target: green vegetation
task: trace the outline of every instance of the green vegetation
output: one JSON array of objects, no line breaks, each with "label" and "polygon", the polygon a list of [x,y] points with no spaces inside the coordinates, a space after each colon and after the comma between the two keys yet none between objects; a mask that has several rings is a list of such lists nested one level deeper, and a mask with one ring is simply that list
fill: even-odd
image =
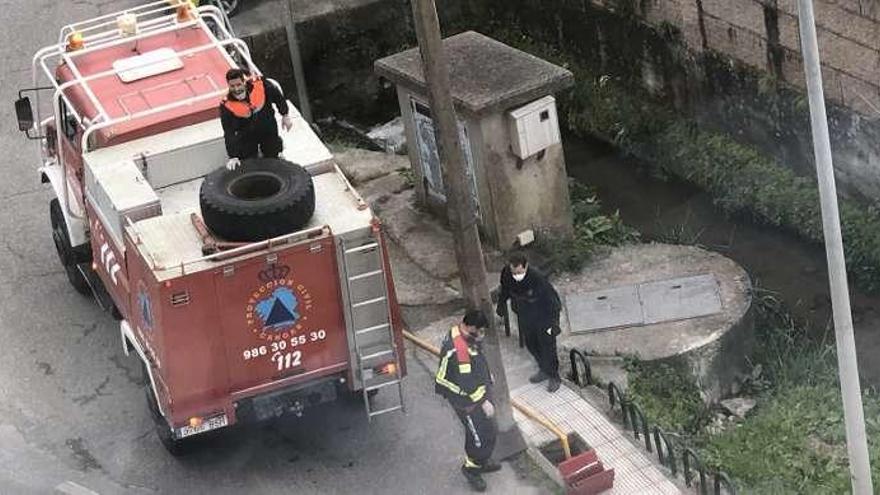
[{"label": "green vegetation", "polygon": [[560,270],[572,272],[578,272],[599,248],[610,246],[615,246],[638,241],[639,233],[622,222],[617,212],[611,215],[606,215],[601,212],[601,205],[595,192],[588,186],[571,180],[569,187],[571,199],[574,228],[574,235],[569,239],[550,239],[543,236],[538,240],[537,249],[547,257],[548,265]]},{"label": "green vegetation", "polygon": [[[831,494],[846,493],[850,486],[841,400],[833,345],[826,341],[810,341],[803,327],[796,324],[773,296],[759,293],[756,327],[759,345],[753,358],[754,371],[744,387],[744,393],[756,397],[758,404],[745,420],[716,433],[705,427],[711,415],[699,399],[699,393],[685,370],[668,365],[648,365],[636,362],[630,364],[630,398],[640,405],[651,423],[681,434],[686,443],[697,447],[708,466],[726,471],[746,493],[790,493]],[[865,414],[872,458],[880,460],[880,399],[872,390],[864,394]],[[880,466],[874,464],[874,479],[880,482]]]},{"label": "green vegetation", "polygon": [[[765,370],[766,377],[757,377],[750,385],[759,400],[757,407],[747,421],[720,434],[702,439],[704,454],[709,465],[722,466],[753,493],[846,493],[850,487],[841,399],[833,344],[825,341],[817,342],[809,340],[803,327],[796,324],[774,298],[765,295],[761,300],[758,328],[760,345],[754,360]],[[880,459],[880,400],[873,391],[864,394],[865,414],[872,458]],[[873,471],[875,482],[880,481],[880,467],[875,463]]]},{"label": "green vegetation", "polygon": [[[679,60],[674,30],[666,29],[648,35],[646,26],[622,25],[626,14],[609,21],[604,13],[561,2],[554,23],[549,9],[516,0],[492,27],[491,36],[572,70],[577,87],[560,98],[560,115],[566,128],[578,135],[598,136],[657,167],[658,175],[673,174],[711,192],[716,204],[731,214],[747,214],[759,222],[785,229],[811,242],[823,242],[816,180],[800,177],[770,157],[728,135],[709,131],[675,112],[643,89],[640,72],[643,59],[673,57],[669,66],[697,63],[706,74],[716,74],[714,91],[725,92],[727,81],[746,89],[739,98],[754,98],[777,122],[802,120],[806,110],[805,99],[785,90],[772,78],[758,77],[712,53],[701,60]],[[741,487],[741,493],[847,493],[850,487],[836,359],[831,341],[812,339],[771,296],[758,292],[757,353],[752,357],[753,371],[743,393],[757,399],[757,406],[744,420],[721,430],[708,427],[715,412],[704,407],[687,371],[674,366],[629,362],[630,398],[640,405],[650,422],[677,433],[684,443],[697,447],[708,466],[724,469]],[[880,291],[880,216],[877,208],[844,199],[840,209],[849,271],[858,285],[868,291]],[[880,398],[871,390],[863,396],[872,459],[880,460]],[[597,23],[615,22],[615,29],[600,30]],[[874,463],[875,484],[880,485],[880,464]],[[629,40],[599,39],[619,34]],[[807,132],[803,129],[779,129],[785,132]],[[737,105],[735,94],[727,104]]]},{"label": "green vegetation", "polygon": [[638,404],[651,424],[658,425],[665,431],[692,435],[697,433],[709,422],[710,412],[703,400],[690,372],[685,367],[684,363],[647,363],[631,359],[626,366],[629,378],[627,397]]},{"label": "green vegetation", "polygon": [[[600,136],[656,167],[661,175],[667,173],[680,177],[710,192],[718,206],[730,213],[748,214],[758,222],[782,228],[812,242],[823,243],[817,184],[814,179],[796,176],[792,171],[751,147],[738,142],[730,136],[706,130],[689,120],[675,113],[624,77],[598,74],[576,56],[561,51],[557,45],[535,41],[510,26],[493,30],[493,35],[510,44],[566,67],[574,73],[577,83],[574,89],[562,97],[560,114],[569,130],[579,135]],[[840,210],[848,268],[856,283],[866,291],[880,292],[880,217],[877,206],[866,206],[851,200],[842,200]],[[759,86],[766,87],[771,83],[757,81]],[[711,58],[707,63],[719,63]],[[793,107],[792,112],[804,111]],[[791,105],[798,106],[796,98]]]}]

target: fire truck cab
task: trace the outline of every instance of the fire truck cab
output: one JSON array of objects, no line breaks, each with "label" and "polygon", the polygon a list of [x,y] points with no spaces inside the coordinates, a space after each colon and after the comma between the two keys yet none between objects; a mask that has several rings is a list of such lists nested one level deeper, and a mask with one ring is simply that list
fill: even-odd
[{"label": "fire truck cab", "polygon": [[[280,133],[285,146],[281,157],[306,169],[314,191],[314,214],[302,229],[254,242],[225,243],[203,225],[199,194],[206,177],[224,166],[227,158],[218,107],[226,92],[225,72],[239,66],[260,77],[246,44],[235,37],[225,15],[214,5],[168,7],[168,0],[163,0],[62,27],[57,43],[38,51],[33,60],[34,87],[20,92],[16,107],[21,130],[38,143],[41,181],[50,184],[56,197],[49,205],[54,244],[73,288],[93,297],[119,319],[123,352],[143,362],[147,399],[164,446],[178,454],[189,437],[249,420],[263,420],[333,400],[342,392],[363,397],[369,418],[404,408],[402,381],[405,374],[401,322],[380,222],[342,174],[325,145],[289,102],[294,128]],[[270,179],[254,178],[257,196],[246,199],[271,201],[277,188],[258,186]]]}]

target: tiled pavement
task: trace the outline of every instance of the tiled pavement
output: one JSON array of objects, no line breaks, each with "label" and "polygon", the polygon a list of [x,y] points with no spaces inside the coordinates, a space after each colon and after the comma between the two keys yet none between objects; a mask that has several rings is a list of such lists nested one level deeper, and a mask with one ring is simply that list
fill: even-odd
[{"label": "tiled pavement", "polygon": [[[566,433],[576,432],[594,449],[605,466],[615,470],[614,488],[608,494],[666,495],[682,493],[650,459],[612,423],[598,410],[576,393],[565,387],[552,394],[547,392],[543,384],[527,384],[511,391],[511,396],[543,415]],[[539,446],[557,439],[554,435],[541,426],[515,411],[514,414],[528,443],[533,446]]]},{"label": "tiled pavement", "polygon": [[[531,385],[527,378],[537,370],[533,359],[527,351],[519,348],[515,330],[510,338],[501,337],[502,355],[511,396],[545,417],[568,434],[576,432],[594,449],[605,466],[615,470],[614,488],[605,494],[612,495],[632,494],[645,495],[677,494],[684,493],[668,478],[663,469],[653,462],[641,447],[631,441],[628,435],[608,419],[602,410],[596,407],[573,390],[564,386],[554,393],[546,392],[546,384]],[[536,448],[557,439],[549,430],[514,410],[515,417],[527,442]],[[453,317],[433,323],[418,333],[433,343],[439,345],[450,327],[457,323],[458,317]],[[564,370],[567,364],[560,362],[560,369]]]},{"label": "tiled pavement", "polygon": [[[544,416],[566,433],[576,432],[590,447],[594,448],[604,465],[615,470],[614,488],[606,493],[610,495],[634,494],[643,495],[659,495],[684,493],[667,476],[620,428],[609,420],[604,413],[574,391],[564,386],[554,393],[547,392],[545,384],[530,384],[527,377],[536,371],[533,359],[526,350],[518,348],[515,330],[511,338],[501,338],[503,360],[512,397]],[[515,417],[527,442],[535,448],[557,439],[545,428],[515,411]],[[560,363],[560,369],[564,370],[567,363]]]}]

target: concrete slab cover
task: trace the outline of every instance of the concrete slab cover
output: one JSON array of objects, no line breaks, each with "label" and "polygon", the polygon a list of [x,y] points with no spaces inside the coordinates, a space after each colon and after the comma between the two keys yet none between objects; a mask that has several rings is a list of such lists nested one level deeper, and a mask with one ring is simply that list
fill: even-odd
[{"label": "concrete slab cover", "polygon": [[584,293],[573,294],[566,297],[566,307],[571,328],[573,333],[581,333],[613,328],[639,325],[643,324],[644,319],[636,285],[606,289]]},{"label": "concrete slab cover", "polygon": [[[494,109],[511,108],[572,86],[574,82],[573,74],[568,70],[506,45],[476,32],[468,31],[444,39],[443,44],[450,68],[451,89],[458,108],[474,114],[478,114]],[[421,58],[417,47],[378,60],[374,63],[377,74],[396,84],[419,90],[422,95],[427,93]]]},{"label": "concrete slab cover", "polygon": [[572,333],[587,333],[617,328],[650,325],[663,322],[688,319],[716,314],[722,310],[718,283],[713,273],[683,277],[582,293],[572,294],[566,297],[566,307]]},{"label": "concrete slab cover", "polygon": [[644,283],[639,286],[639,292],[646,325],[667,321],[680,320],[710,315],[718,313],[722,310],[718,283],[713,273],[673,279],[656,282]]}]

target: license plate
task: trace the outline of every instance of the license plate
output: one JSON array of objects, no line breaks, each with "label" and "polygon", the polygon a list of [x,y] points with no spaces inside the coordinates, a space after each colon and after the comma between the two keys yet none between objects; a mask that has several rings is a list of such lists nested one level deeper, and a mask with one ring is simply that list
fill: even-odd
[{"label": "license plate", "polygon": [[183,438],[191,436],[227,426],[228,422],[227,416],[224,413],[223,415],[217,416],[207,419],[200,425],[195,427],[189,426],[180,427],[177,431],[177,438]]}]

